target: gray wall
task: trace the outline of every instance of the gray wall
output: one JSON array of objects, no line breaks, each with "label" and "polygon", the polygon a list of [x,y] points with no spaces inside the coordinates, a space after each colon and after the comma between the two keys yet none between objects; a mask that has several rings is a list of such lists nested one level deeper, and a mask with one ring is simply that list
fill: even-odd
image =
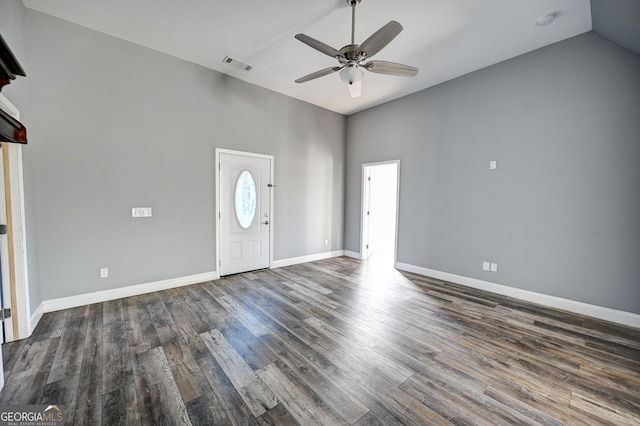
[{"label": "gray wall", "polygon": [[640,54],[640,2],[637,0],[591,0],[591,10],[593,30],[604,36],[633,51]]},{"label": "gray wall", "polygon": [[[398,261],[418,266],[630,312],[640,313],[640,56],[591,32],[507,61],[404,98],[348,117],[347,127],[347,153],[345,249],[359,252],[361,163],[400,158],[401,162]],[[498,263],[498,273],[484,272],[481,268],[483,260]],[[498,162],[497,171],[488,170],[491,159]]]},{"label": "gray wall", "polygon": [[[27,78],[19,77],[9,85],[4,87],[2,93],[20,110],[21,121],[27,127],[29,140],[31,136],[29,131],[31,120],[29,106],[29,80],[30,68],[27,56],[25,29],[25,9],[22,1],[13,0],[0,2],[0,32],[27,74]],[[35,247],[35,226],[33,214],[33,201],[32,196],[33,190],[31,176],[31,151],[28,145],[22,148],[25,195],[25,214],[27,245],[28,249],[27,260],[29,279],[29,291],[31,314],[35,311],[42,301],[39,287],[36,251],[30,248]]]},{"label": "gray wall", "polygon": [[[214,151],[217,147],[275,155],[274,256],[275,260],[342,249],[343,243],[345,117],[234,79],[223,74],[27,9],[27,39],[31,100],[30,141],[37,254],[42,300],[214,271],[215,221]],[[152,206],[153,218],[131,219],[131,207]],[[110,278],[99,279],[99,268],[109,267]]]}]

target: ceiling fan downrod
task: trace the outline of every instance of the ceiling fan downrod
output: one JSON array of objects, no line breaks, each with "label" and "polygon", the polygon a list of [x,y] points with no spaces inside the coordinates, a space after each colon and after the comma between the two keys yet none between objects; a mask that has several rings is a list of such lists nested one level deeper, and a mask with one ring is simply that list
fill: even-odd
[{"label": "ceiling fan downrod", "polygon": [[352,10],[352,21],[351,40],[351,44],[354,45],[355,43],[355,23],[356,9],[356,5],[360,3],[361,0],[347,0],[347,3],[351,6]]}]

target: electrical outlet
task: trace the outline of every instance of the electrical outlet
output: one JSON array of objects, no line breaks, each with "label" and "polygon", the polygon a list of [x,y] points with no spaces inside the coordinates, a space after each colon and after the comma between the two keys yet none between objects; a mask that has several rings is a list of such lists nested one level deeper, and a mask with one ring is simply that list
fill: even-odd
[{"label": "electrical outlet", "polygon": [[497,168],[497,161],[493,160],[494,161],[490,161],[490,170],[496,170]]},{"label": "electrical outlet", "polygon": [[483,262],[482,265],[482,269],[485,271],[489,271],[490,269],[490,263],[488,262]]},{"label": "electrical outlet", "polygon": [[108,276],[108,268],[101,268],[100,271],[100,278],[107,278]]},{"label": "electrical outlet", "polygon": [[496,263],[492,263],[491,262],[490,269],[493,272],[497,272],[498,269],[498,265]]}]

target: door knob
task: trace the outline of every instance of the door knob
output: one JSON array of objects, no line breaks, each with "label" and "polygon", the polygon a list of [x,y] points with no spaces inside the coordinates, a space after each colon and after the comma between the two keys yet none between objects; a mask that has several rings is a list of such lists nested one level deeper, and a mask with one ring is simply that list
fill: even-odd
[{"label": "door knob", "polygon": [[270,222],[266,221],[262,223],[265,225],[268,225],[269,223]]}]

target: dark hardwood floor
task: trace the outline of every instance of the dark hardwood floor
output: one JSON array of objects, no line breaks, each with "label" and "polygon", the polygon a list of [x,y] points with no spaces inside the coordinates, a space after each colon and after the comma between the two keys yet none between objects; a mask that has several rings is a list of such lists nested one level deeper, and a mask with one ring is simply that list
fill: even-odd
[{"label": "dark hardwood floor", "polygon": [[0,404],[56,403],[64,406],[67,424],[247,425],[252,424],[460,425],[529,424],[553,425],[568,424],[640,424],[640,331],[499,296],[347,258],[334,259],[227,277],[222,280],[45,314],[31,338],[4,345],[6,384],[0,396]]}]

